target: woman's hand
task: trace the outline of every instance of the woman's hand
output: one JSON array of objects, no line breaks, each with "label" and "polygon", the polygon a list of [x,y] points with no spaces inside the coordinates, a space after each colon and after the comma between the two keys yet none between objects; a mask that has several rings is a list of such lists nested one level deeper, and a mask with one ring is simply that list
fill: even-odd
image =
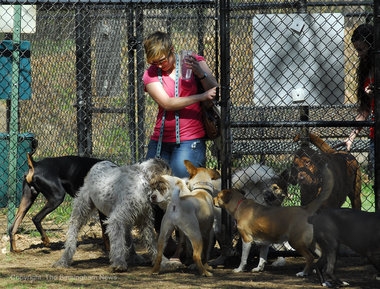
[{"label": "woman's hand", "polygon": [[200,94],[201,96],[201,100],[199,101],[210,101],[214,100],[214,99],[216,95],[216,87],[214,87],[206,91],[201,94]]},{"label": "woman's hand", "polygon": [[[353,130],[348,138],[344,140],[347,150],[348,151],[350,151],[354,140],[359,132],[360,132],[361,129],[358,128]],[[358,115],[357,119],[360,118]]]},{"label": "woman's hand", "polygon": [[203,102],[202,100],[202,105],[206,108],[211,108],[214,104],[213,100],[215,99],[216,93],[216,87],[215,87],[213,88],[212,88],[203,93],[205,98],[206,98]]},{"label": "woman's hand", "polygon": [[[185,62],[188,67],[192,69],[194,75],[198,78],[202,78],[201,83],[203,88],[206,90],[219,86],[219,85],[214,76],[212,72],[205,61],[198,61],[194,55],[189,55],[185,58]],[[203,78],[206,73],[207,77]]]},{"label": "woman's hand", "polygon": [[198,62],[194,55],[189,55],[185,57],[185,63],[189,69],[190,68],[191,68],[195,76],[196,76],[199,78],[203,76],[204,72],[203,68],[201,66],[199,60]]},{"label": "woman's hand", "polygon": [[372,83],[368,85],[364,88],[365,93],[368,95],[370,95],[374,93],[374,86]]},{"label": "woman's hand", "polygon": [[351,145],[352,147],[353,140],[352,140],[349,138],[348,138],[345,140],[344,141],[346,145],[347,151],[350,151],[351,149]]}]

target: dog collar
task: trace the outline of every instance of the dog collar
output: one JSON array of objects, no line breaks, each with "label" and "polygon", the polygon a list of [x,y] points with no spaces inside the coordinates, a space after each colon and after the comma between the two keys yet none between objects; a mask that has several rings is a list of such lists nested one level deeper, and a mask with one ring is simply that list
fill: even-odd
[{"label": "dog collar", "polygon": [[235,214],[235,213],[239,207],[241,203],[245,200],[247,199],[244,197],[243,198],[239,200],[236,206],[236,208],[235,208],[233,213]]},{"label": "dog collar", "polygon": [[[208,182],[198,182],[196,183],[192,186],[191,191],[198,190],[196,189],[201,189],[206,191],[212,196],[214,191],[214,187],[212,183]],[[203,185],[211,187],[211,189],[203,187],[195,187],[198,185]]]}]

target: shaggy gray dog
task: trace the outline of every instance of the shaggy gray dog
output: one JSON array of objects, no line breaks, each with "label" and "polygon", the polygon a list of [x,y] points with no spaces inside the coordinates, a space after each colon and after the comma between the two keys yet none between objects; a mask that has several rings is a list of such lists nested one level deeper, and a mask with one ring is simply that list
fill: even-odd
[{"label": "shaggy gray dog", "polygon": [[114,271],[124,271],[128,269],[127,260],[129,256],[130,246],[131,240],[127,240],[131,234],[132,227],[137,225],[143,238],[143,241],[152,257],[154,259],[157,253],[153,220],[153,214],[151,204],[149,198],[152,191],[149,183],[151,178],[165,174],[171,174],[171,169],[165,161],[160,159],[150,159],[141,163],[128,166],[128,165],[120,167],[113,163],[108,161],[103,161],[94,165],[85,178],[83,187],[79,190],[78,195],[74,200],[72,213],[63,255],[52,267],[65,267],[69,266],[76,250],[77,239],[80,228],[85,225],[92,212],[96,209],[108,217],[105,223],[107,226],[106,232],[110,240],[110,251],[109,255],[111,266]]}]

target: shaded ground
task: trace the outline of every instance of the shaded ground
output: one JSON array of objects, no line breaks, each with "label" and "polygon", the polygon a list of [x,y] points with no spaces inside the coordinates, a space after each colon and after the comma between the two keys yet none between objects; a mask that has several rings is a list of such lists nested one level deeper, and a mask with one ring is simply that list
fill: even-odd
[{"label": "shaded ground", "polygon": [[[231,259],[229,266],[213,269],[214,276],[209,278],[201,277],[194,271],[187,269],[181,269],[174,271],[165,271],[157,276],[150,275],[151,265],[130,267],[127,273],[112,273],[109,267],[109,262],[107,256],[104,252],[101,238],[94,233],[94,238],[89,238],[82,240],[74,257],[74,262],[69,269],[59,269],[50,267],[62,255],[64,238],[52,238],[52,244],[51,248],[42,247],[40,239],[24,235],[18,235],[17,246],[24,251],[20,254],[9,254],[9,245],[7,241],[7,236],[2,236],[0,247],[0,288],[166,288],[289,288],[321,288],[315,275],[305,278],[295,277],[296,273],[302,270],[304,262],[302,257],[286,257],[287,264],[282,267],[266,266],[265,272],[259,273],[244,272],[240,273],[233,273],[232,269],[238,265],[239,258]],[[350,282],[352,288],[380,288],[380,281],[374,281],[375,269],[358,257],[341,257],[338,263],[337,273],[342,279]],[[257,258],[252,258],[249,268],[250,270],[257,262]],[[144,248],[137,245],[138,253],[145,254]]]}]

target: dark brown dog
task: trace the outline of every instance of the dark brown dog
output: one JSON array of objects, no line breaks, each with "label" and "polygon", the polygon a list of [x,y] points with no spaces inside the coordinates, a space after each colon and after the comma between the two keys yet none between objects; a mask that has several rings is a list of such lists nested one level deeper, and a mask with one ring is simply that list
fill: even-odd
[{"label": "dark brown dog", "polygon": [[309,275],[314,258],[313,227],[308,221],[308,217],[315,213],[321,205],[331,194],[333,185],[332,171],[325,165],[321,172],[323,179],[322,189],[320,195],[308,205],[304,207],[269,207],[261,205],[253,200],[246,199],[242,193],[235,189],[227,190],[222,190],[214,200],[214,205],[225,209],[237,222],[237,227],[243,241],[243,247],[240,266],[233,271],[240,272],[244,270],[251,245],[253,241],[257,242],[261,245],[259,265],[251,271],[255,272],[262,271],[267,259],[269,244],[280,243],[288,240],[292,247],[306,259],[306,264],[304,270],[296,275],[299,276]]},{"label": "dark brown dog", "polygon": [[[361,206],[360,191],[361,193],[361,172],[357,161],[354,156],[347,152],[337,151],[332,148],[316,135],[309,133],[310,141],[322,151],[318,152],[306,145],[302,145],[300,149],[294,154],[293,165],[293,176],[290,180],[291,184],[300,184],[301,205],[306,205],[316,198],[320,192],[322,182],[321,169],[326,163],[333,172],[332,176],[334,184],[333,192],[330,196],[324,203],[322,207],[337,208],[342,206],[348,196],[351,202],[352,208],[360,210]],[[300,138],[297,136],[295,142]]]}]

